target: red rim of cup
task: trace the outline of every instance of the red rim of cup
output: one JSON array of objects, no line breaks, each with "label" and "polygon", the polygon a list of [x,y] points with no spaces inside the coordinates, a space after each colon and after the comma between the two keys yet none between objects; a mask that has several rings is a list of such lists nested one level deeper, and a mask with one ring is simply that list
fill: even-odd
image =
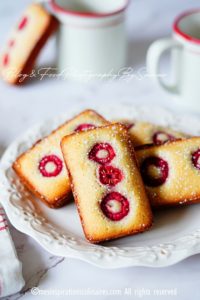
[{"label": "red rim of cup", "polygon": [[200,9],[195,9],[188,11],[184,13],[183,13],[175,19],[173,26],[173,29],[175,33],[183,38],[188,41],[200,45],[200,39],[192,37],[191,35],[187,34],[180,29],[180,21],[181,21],[186,17],[196,13],[199,13],[200,15]]},{"label": "red rim of cup", "polygon": [[108,13],[97,13],[85,12],[75,11],[68,9],[63,8],[63,7],[56,3],[56,0],[51,0],[51,5],[54,11],[58,13],[63,13],[74,16],[94,18],[99,18],[113,16],[118,14],[124,11],[128,7],[130,0],[126,0],[126,1],[125,5],[121,8],[112,12]]}]

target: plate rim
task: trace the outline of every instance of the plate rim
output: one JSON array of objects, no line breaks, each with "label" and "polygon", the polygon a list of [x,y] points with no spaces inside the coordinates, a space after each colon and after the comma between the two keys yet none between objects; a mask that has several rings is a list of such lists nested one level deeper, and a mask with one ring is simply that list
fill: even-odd
[{"label": "plate rim", "polygon": [[[70,232],[57,232],[49,222],[37,212],[34,204],[31,200],[31,194],[23,188],[18,179],[12,183],[12,176],[9,169],[10,163],[19,153],[23,147],[23,142],[27,148],[38,138],[45,136],[48,132],[55,128],[67,118],[80,112],[80,107],[78,108],[73,108],[66,113],[44,121],[27,130],[23,135],[18,138],[7,148],[2,157],[0,163],[0,192],[2,205],[12,225],[20,231],[31,237],[35,240],[45,249],[54,255],[72,258],[76,258],[102,268],[111,269],[134,266],[157,267],[164,267],[172,265],[181,261],[190,256],[200,253],[200,228],[186,235],[171,241],[154,245],[130,247],[94,245],[79,237],[70,236]],[[156,113],[164,115],[167,121],[176,119],[175,123],[184,118],[193,119],[197,117],[186,115],[176,115],[170,111],[160,107],[156,107]],[[146,105],[140,106],[132,105],[131,109],[127,106],[128,111],[143,113],[148,113],[148,110],[152,112],[152,107]],[[109,108],[107,107],[108,111],[93,106],[92,108],[97,110],[101,113],[109,115]],[[27,198],[25,203],[19,204],[22,195]],[[126,104],[119,103],[118,107],[115,111],[117,116],[117,110]],[[198,123],[200,132],[200,121],[196,120]],[[44,129],[48,127],[47,131]]]}]

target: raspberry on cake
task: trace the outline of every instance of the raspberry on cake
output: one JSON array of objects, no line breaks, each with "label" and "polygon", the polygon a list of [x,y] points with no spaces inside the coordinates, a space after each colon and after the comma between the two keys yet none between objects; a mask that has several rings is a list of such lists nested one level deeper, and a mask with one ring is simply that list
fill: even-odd
[{"label": "raspberry on cake", "polygon": [[196,137],[187,139],[174,141],[161,145],[157,145],[141,146],[136,149],[136,155],[140,166],[142,177],[146,187],[147,193],[151,202],[152,206],[156,207],[180,205],[185,204],[190,204],[196,202],[200,202],[200,138]]},{"label": "raspberry on cake", "polygon": [[136,121],[132,122],[128,120],[121,120],[120,123],[124,124],[128,129],[133,142],[134,146],[138,146],[146,144],[151,144],[160,145],[166,142],[184,138],[188,136],[187,135],[171,129],[170,128],[157,125],[146,122],[144,122]]},{"label": "raspberry on cake", "polygon": [[74,134],[67,136],[62,139],[61,146],[64,158],[72,183],[72,190],[79,213],[85,235],[88,240],[95,243],[145,231],[152,225],[152,216],[150,207],[138,167],[135,158],[134,150],[126,127],[120,124],[115,124],[102,127],[78,134]]},{"label": "raspberry on cake", "polygon": [[54,33],[58,26],[58,21],[39,4],[31,4],[26,10],[23,15],[21,19],[12,32],[0,56],[0,73],[2,78],[7,82],[11,84],[21,84],[26,79],[31,72],[34,66],[35,61],[40,51],[46,42],[49,37]]},{"label": "raspberry on cake", "polygon": [[94,111],[90,110],[86,110],[71,120],[62,125],[48,136],[36,143],[33,147],[23,154],[14,162],[13,167],[16,172],[27,187],[50,207],[55,208],[64,205],[70,197],[71,191],[70,181],[68,175],[66,168],[63,162],[62,151],[61,153],[60,145],[61,139],[65,136],[74,132],[82,132],[91,128],[108,125],[108,123],[105,119]]}]

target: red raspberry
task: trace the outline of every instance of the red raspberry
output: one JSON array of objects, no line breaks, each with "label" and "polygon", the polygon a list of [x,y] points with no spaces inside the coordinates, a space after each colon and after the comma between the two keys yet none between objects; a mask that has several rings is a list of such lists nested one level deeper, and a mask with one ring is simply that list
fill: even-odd
[{"label": "red raspberry", "polygon": [[200,149],[198,149],[198,150],[192,153],[192,162],[195,167],[196,168],[200,170]]},{"label": "red raspberry", "polygon": [[20,30],[25,29],[23,28],[27,25],[28,19],[25,15],[25,18],[24,16],[18,25],[18,30]]},{"label": "red raspberry", "polygon": [[102,200],[100,205],[101,209],[106,216],[107,217],[111,220],[114,221],[118,221],[124,218],[129,212],[129,202],[124,196],[117,192],[112,192],[108,194],[102,199]]},{"label": "red raspberry", "polygon": [[13,39],[8,42],[8,45],[11,49],[15,44],[15,40]]},{"label": "red raspberry", "polygon": [[176,139],[174,136],[163,131],[159,131],[155,133],[152,138],[153,139],[153,143],[156,145],[160,145],[168,141],[172,141]]},{"label": "red raspberry", "polygon": [[86,124],[82,124],[78,126],[75,130],[75,132],[80,132],[85,131],[90,129],[94,129],[97,127],[95,125],[91,124],[84,123]]},{"label": "red raspberry", "polygon": [[9,63],[10,57],[9,59],[9,54],[5,54],[3,57],[3,62],[2,60],[3,66],[5,66],[6,67]]},{"label": "red raspberry", "polygon": [[113,186],[117,185],[121,180],[122,182],[123,176],[121,170],[112,166],[100,166],[99,171],[99,178],[100,182],[104,185]]},{"label": "red raspberry", "polygon": [[89,159],[94,161],[98,163],[103,165],[111,162],[116,155],[114,151],[114,150],[110,144],[106,143],[97,143],[99,144],[95,144],[89,153]]},{"label": "red raspberry", "polygon": [[134,128],[135,124],[134,123],[130,123],[128,124],[127,122],[126,126],[129,131],[133,126]]},{"label": "red raspberry", "polygon": [[[43,157],[39,164],[39,169],[41,174],[45,177],[55,177],[59,175],[62,170],[63,166],[63,164],[62,160],[55,155],[49,155],[44,157]],[[47,164],[50,164],[48,163],[52,163],[54,168],[50,171],[47,170]]]},{"label": "red raspberry", "polygon": [[128,130],[132,128],[134,125],[135,127],[135,123],[131,123],[131,122],[127,120],[126,122],[126,120],[122,121],[124,120],[120,121],[121,124],[125,126],[126,126],[126,127]]},{"label": "red raspberry", "polygon": [[[168,177],[169,170],[168,163],[164,160],[160,158],[155,156],[150,156],[152,157],[147,157],[143,162],[141,166],[141,172],[144,182],[147,186],[154,187],[160,186],[160,185],[164,184]],[[155,172],[156,170],[158,174],[155,175],[151,174],[150,173],[150,168],[154,168]]]}]

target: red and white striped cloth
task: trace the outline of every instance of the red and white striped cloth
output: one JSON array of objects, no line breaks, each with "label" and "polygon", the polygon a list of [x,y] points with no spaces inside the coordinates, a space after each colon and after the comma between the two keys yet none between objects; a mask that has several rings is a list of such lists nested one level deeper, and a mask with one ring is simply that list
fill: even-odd
[{"label": "red and white striped cloth", "polygon": [[8,229],[8,226],[6,216],[4,211],[2,207],[0,207],[0,231],[2,231]]},{"label": "red and white striped cloth", "polygon": [[15,293],[21,290],[21,289],[24,285],[24,280],[22,276],[22,269],[21,262],[18,260],[14,244],[11,237],[9,232],[7,219],[5,213],[3,209],[0,204],[0,297],[7,296]]}]

